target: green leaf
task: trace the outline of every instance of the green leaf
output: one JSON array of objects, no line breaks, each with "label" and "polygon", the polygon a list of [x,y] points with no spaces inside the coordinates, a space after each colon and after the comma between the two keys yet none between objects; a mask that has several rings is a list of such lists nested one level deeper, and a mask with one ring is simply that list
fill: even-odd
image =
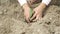
[{"label": "green leaf", "polygon": [[32,8],[30,8],[30,18],[31,18],[34,12]]}]

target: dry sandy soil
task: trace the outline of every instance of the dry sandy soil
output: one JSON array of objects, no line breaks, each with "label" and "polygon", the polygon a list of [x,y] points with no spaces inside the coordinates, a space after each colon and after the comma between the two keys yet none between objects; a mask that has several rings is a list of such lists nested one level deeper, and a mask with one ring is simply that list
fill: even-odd
[{"label": "dry sandy soil", "polygon": [[[50,6],[47,8],[46,9],[44,12],[44,17],[36,22],[29,24],[26,23],[24,19],[23,11],[21,7],[17,1],[18,0],[0,0],[0,34],[60,34],[60,8],[59,3],[60,1],[58,0],[59,1],[55,0],[54,4],[53,1]],[[57,2],[58,2],[58,3],[57,4]]]}]

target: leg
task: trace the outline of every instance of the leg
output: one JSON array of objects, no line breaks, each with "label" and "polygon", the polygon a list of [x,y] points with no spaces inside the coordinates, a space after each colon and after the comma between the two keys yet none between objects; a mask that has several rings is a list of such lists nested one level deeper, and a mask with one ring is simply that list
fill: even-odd
[{"label": "leg", "polygon": [[38,0],[27,0],[27,1],[30,5],[34,3],[34,2]]}]

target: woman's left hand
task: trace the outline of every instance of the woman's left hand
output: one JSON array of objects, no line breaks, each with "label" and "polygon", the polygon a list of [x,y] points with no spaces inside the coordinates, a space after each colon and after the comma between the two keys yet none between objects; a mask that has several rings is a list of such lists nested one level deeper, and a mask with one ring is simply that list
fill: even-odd
[{"label": "woman's left hand", "polygon": [[[30,20],[37,21],[37,20],[42,18],[42,13],[44,9],[46,8],[46,4],[42,3],[39,6],[34,9],[35,12],[34,14]],[[35,17],[36,17],[36,18]],[[35,19],[34,18],[35,18]],[[34,19],[34,20],[33,19]]]},{"label": "woman's left hand", "polygon": [[[42,18],[42,11],[41,8],[37,7],[33,10],[35,12],[34,14],[30,20],[37,21],[39,19]],[[35,18],[36,17],[36,18]],[[35,19],[34,18],[35,18]],[[34,19],[34,20],[33,19]]]}]

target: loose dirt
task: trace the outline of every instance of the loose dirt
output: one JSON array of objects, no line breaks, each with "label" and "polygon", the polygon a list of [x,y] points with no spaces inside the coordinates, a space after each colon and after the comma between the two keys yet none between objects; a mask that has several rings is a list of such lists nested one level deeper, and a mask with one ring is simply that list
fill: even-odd
[{"label": "loose dirt", "polygon": [[43,18],[39,20],[36,22],[30,23],[32,24],[27,24],[25,21],[23,13],[24,12],[22,8],[16,0],[15,1],[14,3],[14,0],[6,0],[6,1],[4,0],[0,0],[0,34],[60,34],[60,6],[55,5],[51,5],[47,8],[46,9],[44,12],[44,14]]}]

